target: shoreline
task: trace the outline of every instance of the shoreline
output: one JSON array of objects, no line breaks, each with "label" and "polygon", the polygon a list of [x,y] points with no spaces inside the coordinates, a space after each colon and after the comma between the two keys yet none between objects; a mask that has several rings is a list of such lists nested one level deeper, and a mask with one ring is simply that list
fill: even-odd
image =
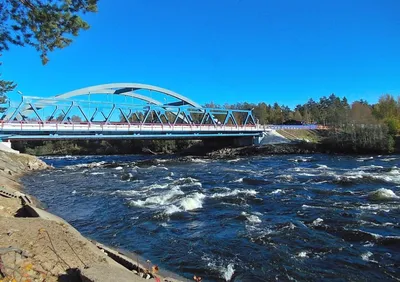
[{"label": "shoreline", "polygon": [[63,278],[69,281],[111,281],[117,277],[119,281],[157,281],[156,277],[163,281],[175,282],[188,280],[176,274],[163,269],[157,271],[151,268],[150,262],[146,266],[146,261],[135,254],[124,250],[117,250],[85,237],[65,220],[42,209],[41,202],[29,195],[24,193],[20,178],[27,173],[40,170],[52,169],[45,162],[33,156],[24,154],[17,154],[0,150],[0,231],[0,276],[3,281],[50,281],[58,281]]},{"label": "shoreline", "polygon": [[302,140],[285,143],[279,143],[265,144],[261,146],[236,146],[221,144],[204,145],[199,143],[185,149],[169,151],[156,151],[144,150],[140,152],[127,153],[125,152],[105,152],[97,153],[82,151],[66,151],[55,154],[51,153],[37,154],[33,154],[37,157],[53,157],[70,155],[73,156],[93,156],[102,155],[106,156],[119,155],[145,155],[157,157],[175,156],[179,158],[190,157],[215,158],[216,157],[221,159],[225,158],[228,159],[232,157],[258,156],[263,155],[281,155],[304,154],[348,155],[348,156],[367,155],[375,156],[382,155],[395,155],[400,154],[400,136],[395,144],[393,151],[371,150],[372,149],[355,150],[351,148],[336,148],[333,144],[329,145],[316,142],[309,142]]}]

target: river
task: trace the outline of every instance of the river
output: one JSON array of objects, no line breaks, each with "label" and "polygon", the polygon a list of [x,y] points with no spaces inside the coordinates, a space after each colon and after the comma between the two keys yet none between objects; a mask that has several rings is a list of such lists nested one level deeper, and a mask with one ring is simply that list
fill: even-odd
[{"label": "river", "polygon": [[213,160],[197,158],[187,158],[183,161],[168,157],[160,158],[145,156],[85,156],[43,157],[44,161],[54,166],[54,170],[34,173],[23,178],[26,191],[35,196],[46,205],[49,211],[63,217],[84,235],[106,244],[133,252],[164,268],[190,279],[195,275],[203,276],[203,281],[319,281],[323,279],[339,281],[400,281],[400,156],[374,156],[284,155],[280,156],[259,156],[226,160]]}]

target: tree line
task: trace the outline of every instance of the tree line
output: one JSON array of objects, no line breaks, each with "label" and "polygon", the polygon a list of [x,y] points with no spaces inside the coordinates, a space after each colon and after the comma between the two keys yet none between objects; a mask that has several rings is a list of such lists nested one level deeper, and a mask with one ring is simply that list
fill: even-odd
[{"label": "tree line", "polygon": [[371,104],[362,99],[354,102],[350,104],[345,97],[341,98],[332,93],[329,97],[323,96],[317,102],[310,98],[306,103],[297,105],[294,109],[284,105],[280,105],[276,102],[272,104],[261,102],[257,104],[245,102],[241,103],[219,105],[212,103],[205,104],[206,107],[217,108],[222,107],[232,109],[252,109],[254,115],[260,124],[281,124],[289,120],[301,121],[305,124],[317,124],[334,127],[350,124],[355,124],[374,125],[383,124],[387,125],[392,134],[397,134],[400,130],[400,95],[396,98],[392,95],[388,94],[382,95],[376,104]]}]

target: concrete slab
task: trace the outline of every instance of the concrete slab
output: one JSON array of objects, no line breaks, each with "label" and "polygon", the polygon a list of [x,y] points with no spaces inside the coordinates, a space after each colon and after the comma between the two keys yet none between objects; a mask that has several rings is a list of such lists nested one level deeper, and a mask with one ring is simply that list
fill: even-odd
[{"label": "concrete slab", "polygon": [[27,213],[32,217],[39,217],[46,220],[51,220],[56,222],[65,224],[69,225],[65,220],[57,216],[39,208],[35,207],[31,205],[25,205],[24,208]]},{"label": "concrete slab", "polygon": [[[111,281],[130,282],[136,282],[151,281],[138,276],[132,272],[126,269],[121,268],[117,268],[110,265],[99,264],[97,265],[93,265],[86,269],[81,270],[81,278],[83,282],[107,282]],[[151,280],[154,281],[154,279]]]},{"label": "concrete slab", "polygon": [[0,150],[12,153],[19,154],[20,152],[16,150],[12,149],[11,144],[11,142],[7,141],[9,142],[0,142]]},{"label": "concrete slab", "polygon": [[275,130],[270,130],[263,132],[263,136],[258,138],[258,140],[256,140],[256,145],[260,146],[265,145],[279,144],[290,143],[291,141],[280,134]]}]

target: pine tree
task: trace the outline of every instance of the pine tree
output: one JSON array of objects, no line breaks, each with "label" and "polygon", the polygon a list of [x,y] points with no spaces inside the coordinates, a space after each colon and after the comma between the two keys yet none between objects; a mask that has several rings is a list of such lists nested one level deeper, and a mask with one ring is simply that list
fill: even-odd
[{"label": "pine tree", "polygon": [[[86,13],[97,11],[97,0],[0,0],[0,55],[9,49],[10,45],[25,46],[32,46],[39,52],[43,64],[49,62],[48,53],[56,49],[61,49],[68,46],[73,42],[72,37],[77,36],[81,30],[87,30],[90,26],[79,16]],[[5,94],[15,88],[16,84],[10,81],[5,81],[0,79],[0,101],[5,99]]]}]

